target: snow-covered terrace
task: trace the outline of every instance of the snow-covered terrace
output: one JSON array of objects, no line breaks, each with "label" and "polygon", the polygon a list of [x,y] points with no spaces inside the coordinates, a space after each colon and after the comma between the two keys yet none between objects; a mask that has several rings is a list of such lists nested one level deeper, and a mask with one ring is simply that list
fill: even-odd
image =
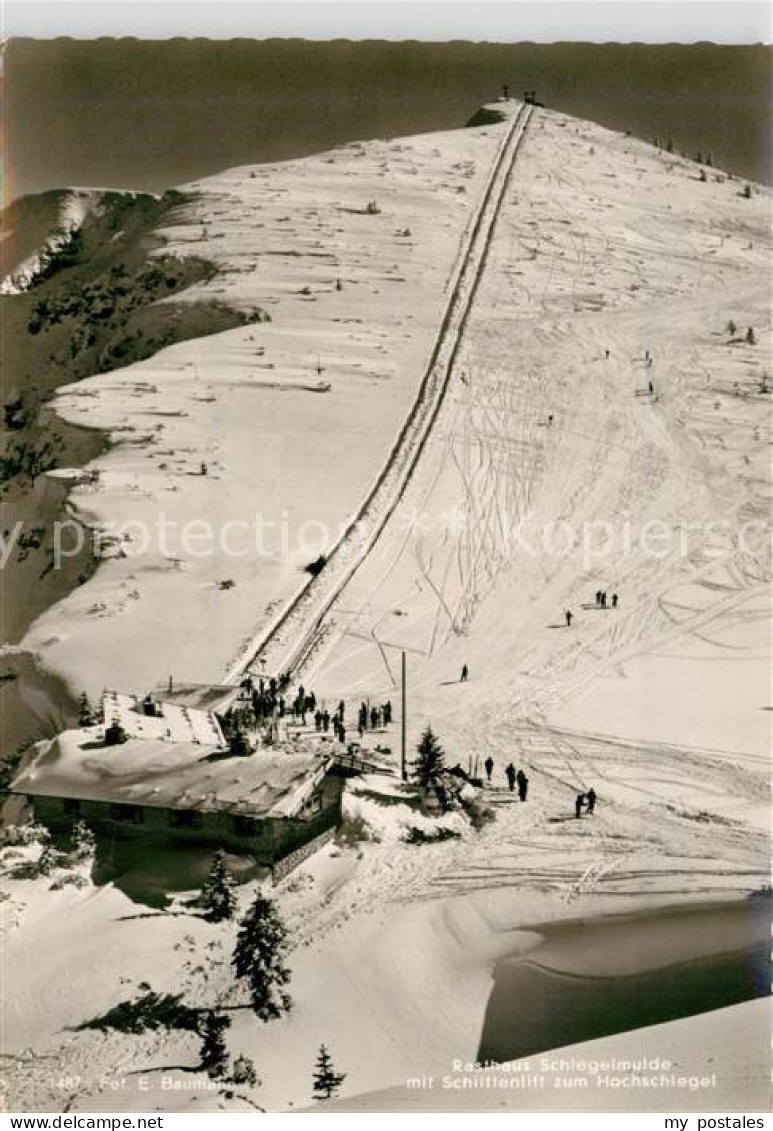
[{"label": "snow-covered terrace", "polygon": [[154,716],[145,714],[141,701],[137,697],[107,690],[103,697],[104,724],[118,723],[131,738],[156,739],[177,743],[193,743],[221,748],[227,745],[219,723],[212,712],[194,708],[183,704],[166,702],[154,698],[154,702],[160,713]]}]

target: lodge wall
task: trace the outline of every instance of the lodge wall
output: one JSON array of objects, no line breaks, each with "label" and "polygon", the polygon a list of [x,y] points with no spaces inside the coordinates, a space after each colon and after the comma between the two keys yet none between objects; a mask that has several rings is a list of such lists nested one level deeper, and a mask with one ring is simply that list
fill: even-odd
[{"label": "lodge wall", "polygon": [[38,796],[29,796],[35,821],[45,825],[54,833],[69,830],[76,821],[82,821],[97,834],[136,838],[156,838],[168,840],[216,844],[253,855],[259,864],[272,864],[340,822],[343,781],[340,777],[330,776],[325,778],[311,796],[302,813],[294,818],[254,818],[238,813],[222,811],[178,810],[162,807]]}]

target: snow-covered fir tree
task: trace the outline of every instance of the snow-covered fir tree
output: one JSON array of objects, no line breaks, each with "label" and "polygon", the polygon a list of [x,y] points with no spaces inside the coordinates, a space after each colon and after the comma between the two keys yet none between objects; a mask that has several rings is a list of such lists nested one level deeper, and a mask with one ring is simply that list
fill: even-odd
[{"label": "snow-covered fir tree", "polygon": [[228,872],[226,863],[225,854],[222,850],[218,850],[214,856],[208,877],[201,889],[200,902],[204,909],[204,917],[211,922],[218,922],[232,918],[236,909],[237,902],[233,889],[233,881]]},{"label": "snow-covered fir tree", "polygon": [[88,727],[94,724],[96,721],[95,713],[91,706],[85,690],[81,694],[78,700],[78,723],[79,727]]},{"label": "snow-covered fir tree", "polygon": [[231,1082],[238,1085],[247,1085],[252,1087],[257,1086],[260,1082],[253,1061],[244,1055],[240,1055],[234,1059],[233,1067],[231,1075]]},{"label": "snow-covered fir tree", "polygon": [[417,748],[417,757],[414,763],[414,775],[417,782],[423,788],[436,784],[441,772],[445,767],[445,755],[439,743],[430,726],[427,726]]},{"label": "snow-covered fir tree", "polygon": [[282,988],[290,982],[290,972],[283,962],[286,942],[286,929],[274,903],[259,893],[240,924],[232,961],[237,977],[248,981],[251,1004],[254,1011],[261,1020],[268,1021],[290,1010],[292,1002],[290,997]]},{"label": "snow-covered fir tree", "polygon": [[94,856],[96,848],[96,839],[94,834],[90,828],[82,821],[77,821],[73,827],[71,838],[71,846],[70,853],[76,860],[81,861],[87,860]]},{"label": "snow-covered fir tree", "polygon": [[319,1051],[313,1076],[313,1098],[317,1100],[329,1099],[337,1093],[346,1077],[346,1073],[336,1073],[331,1057],[326,1045],[321,1044]]},{"label": "snow-covered fir tree", "polygon": [[208,1012],[204,1017],[200,1027],[200,1034],[202,1038],[201,1055],[201,1067],[211,1078],[222,1078],[226,1076],[228,1068],[228,1053],[225,1038],[225,1034],[231,1024],[231,1019],[225,1015],[214,1012]]}]

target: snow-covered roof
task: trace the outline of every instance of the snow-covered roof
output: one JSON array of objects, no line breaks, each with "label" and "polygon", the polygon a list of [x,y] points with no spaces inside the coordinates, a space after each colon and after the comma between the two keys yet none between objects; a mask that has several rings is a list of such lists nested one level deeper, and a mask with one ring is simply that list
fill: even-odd
[{"label": "snow-covered roof", "polygon": [[199,743],[203,745],[225,747],[226,743],[220,725],[212,712],[153,698],[160,711],[160,716],[145,715],[140,698],[108,690],[103,695],[103,710],[105,726],[115,723],[120,724],[129,737],[162,739],[167,742],[184,743]]},{"label": "snow-covered roof", "polygon": [[296,814],[330,767],[329,759],[315,754],[255,753],[248,756],[223,756],[223,750],[194,743],[172,743],[155,739],[131,739],[125,743],[107,747],[86,730],[71,730],[42,745],[40,752],[19,774],[10,786],[14,792],[28,795],[131,804],[163,808],[231,812],[254,817],[289,817]]},{"label": "snow-covered roof", "polygon": [[156,701],[161,701],[164,705],[173,704],[179,707],[186,707],[208,712],[225,711],[239,695],[241,690],[239,686],[187,682],[183,683],[174,683],[171,689],[163,683],[157,685],[151,690],[151,694]]}]

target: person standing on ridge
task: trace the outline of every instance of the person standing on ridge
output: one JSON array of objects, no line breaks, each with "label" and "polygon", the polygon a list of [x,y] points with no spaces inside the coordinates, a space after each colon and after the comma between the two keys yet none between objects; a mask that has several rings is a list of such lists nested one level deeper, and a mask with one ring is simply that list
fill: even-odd
[{"label": "person standing on ridge", "polygon": [[594,812],[597,796],[592,786],[588,791],[586,796],[587,800],[587,810],[588,814],[592,814]]},{"label": "person standing on ridge", "polygon": [[486,772],[488,782],[490,783],[494,766],[493,758],[489,755],[486,759],[484,763],[484,767]]},{"label": "person standing on ridge", "polygon": [[505,770],[506,775],[510,792],[514,791],[517,774],[515,768],[512,763],[509,763]]},{"label": "person standing on ridge", "polygon": [[566,610],[565,614],[566,622],[567,627],[571,627],[573,616],[571,610]]},{"label": "person standing on ridge", "polygon": [[525,802],[527,798],[529,780],[526,775],[523,769],[519,769],[516,776],[518,788],[519,799],[521,802]]},{"label": "person standing on ridge", "polygon": [[468,665],[464,662],[461,672],[460,682],[468,682],[469,672]]},{"label": "person standing on ridge", "polygon": [[575,817],[579,819],[582,815],[582,811],[585,801],[585,795],[582,793],[577,793],[575,801]]}]

